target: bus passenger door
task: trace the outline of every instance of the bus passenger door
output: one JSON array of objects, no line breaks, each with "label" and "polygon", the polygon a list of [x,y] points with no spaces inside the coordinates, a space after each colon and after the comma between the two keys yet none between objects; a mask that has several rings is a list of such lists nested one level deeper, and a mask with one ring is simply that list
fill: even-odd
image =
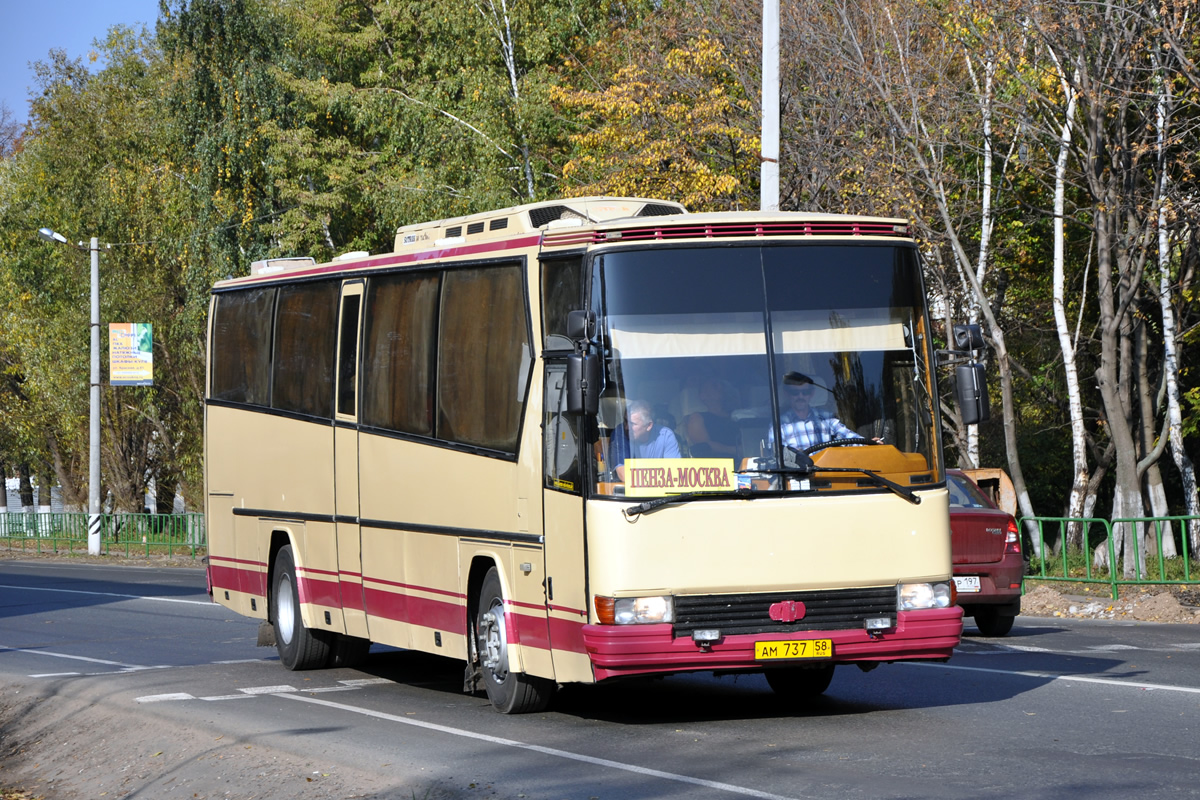
[{"label": "bus passenger door", "polygon": [[368,633],[363,588],[359,518],[358,367],[360,322],[364,285],[362,279],[343,283],[340,303],[334,437],[335,511],[338,557],[338,580],[346,634],[367,639]]},{"label": "bus passenger door", "polygon": [[546,363],[543,426],[543,472],[544,476],[543,509],[546,591],[550,641],[556,681],[593,681],[589,659],[583,644],[582,627],[587,621],[588,610],[585,555],[584,508],[582,490],[582,469],[578,419],[565,413],[565,361]]}]

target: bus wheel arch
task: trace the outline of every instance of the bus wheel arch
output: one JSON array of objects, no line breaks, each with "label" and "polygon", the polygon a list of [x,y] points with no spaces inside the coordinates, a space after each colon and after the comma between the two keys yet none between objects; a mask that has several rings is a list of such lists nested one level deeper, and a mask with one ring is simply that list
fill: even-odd
[{"label": "bus wheel arch", "polygon": [[505,714],[534,712],[544,709],[549,702],[555,688],[554,681],[511,670],[508,651],[508,619],[505,613],[505,596],[498,568],[490,561],[478,560],[472,564],[469,595],[469,622],[470,638],[467,690],[483,688],[495,709]]}]

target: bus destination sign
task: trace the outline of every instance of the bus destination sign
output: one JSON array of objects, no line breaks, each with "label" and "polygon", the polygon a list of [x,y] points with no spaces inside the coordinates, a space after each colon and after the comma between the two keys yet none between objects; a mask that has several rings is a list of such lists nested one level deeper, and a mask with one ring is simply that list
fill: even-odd
[{"label": "bus destination sign", "polygon": [[673,494],[710,491],[715,492],[734,491],[738,488],[733,459],[633,459],[625,461],[625,497],[655,497]]}]

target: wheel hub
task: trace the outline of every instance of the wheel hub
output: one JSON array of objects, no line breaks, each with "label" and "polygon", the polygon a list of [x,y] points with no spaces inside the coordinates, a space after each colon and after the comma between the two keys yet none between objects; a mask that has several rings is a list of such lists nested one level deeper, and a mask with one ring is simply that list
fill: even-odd
[{"label": "wheel hub", "polygon": [[293,638],[295,621],[295,611],[292,587],[290,577],[285,575],[281,579],[277,590],[276,605],[276,622],[279,638],[286,644],[290,644]]},{"label": "wheel hub", "polygon": [[481,643],[480,652],[483,667],[498,681],[503,681],[508,674],[507,641],[503,609],[502,605],[497,603],[480,617],[479,639]]}]

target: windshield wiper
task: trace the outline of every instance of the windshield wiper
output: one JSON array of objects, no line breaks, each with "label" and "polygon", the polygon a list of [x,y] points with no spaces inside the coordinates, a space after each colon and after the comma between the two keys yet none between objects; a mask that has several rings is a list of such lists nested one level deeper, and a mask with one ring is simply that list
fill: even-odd
[{"label": "windshield wiper", "polygon": [[704,498],[728,498],[752,499],[758,495],[748,488],[741,488],[731,491],[706,491],[688,492],[661,497],[646,501],[622,510],[627,520],[632,521],[640,515],[651,512],[668,505]]},{"label": "windshield wiper", "polygon": [[793,468],[786,465],[784,469],[765,470],[767,472],[784,475],[799,475],[810,476],[817,472],[852,472],[865,475],[878,485],[883,486],[914,505],[920,504],[921,498],[911,489],[896,483],[867,468],[855,467],[820,467],[811,458],[809,454],[825,447],[861,444],[868,445],[879,444],[871,440],[841,439],[802,449],[787,444],[786,448],[794,454],[797,462]]},{"label": "windshield wiper", "polygon": [[869,469],[857,467],[823,467],[817,466],[810,470],[803,470],[810,474],[816,472],[849,472],[862,474],[867,476],[878,485],[888,488],[894,493],[916,506],[921,503],[921,497],[915,494],[914,490],[896,483]]}]

